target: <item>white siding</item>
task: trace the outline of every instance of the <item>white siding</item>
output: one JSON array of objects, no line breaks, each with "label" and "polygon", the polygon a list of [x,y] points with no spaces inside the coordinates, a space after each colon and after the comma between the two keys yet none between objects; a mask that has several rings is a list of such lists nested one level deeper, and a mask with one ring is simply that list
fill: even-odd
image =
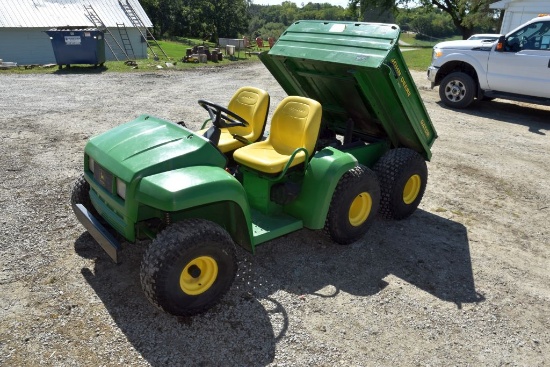
[{"label": "white siding", "polygon": [[[16,62],[20,65],[56,63],[51,42],[48,35],[43,32],[51,28],[35,28],[31,29],[25,28],[6,28],[1,30],[0,45],[0,58],[7,62]],[[142,38],[137,29],[128,29],[128,35],[131,41],[136,58],[147,58],[147,47],[146,43],[142,42]],[[112,34],[116,37],[118,42],[122,46],[118,30],[115,28],[110,30]],[[107,60],[111,61],[115,59],[107,46],[105,52]],[[113,48],[121,60],[123,60],[122,53],[114,43]]]},{"label": "white siding", "polygon": [[503,1],[492,5],[491,8],[497,8],[504,9],[505,11],[500,33],[505,34],[529,20],[530,20],[536,17],[540,14],[550,14],[550,0],[513,0],[511,1]]},{"label": "white siding", "polygon": [[20,65],[33,64],[42,64],[55,63],[55,58],[49,37],[43,32],[49,28],[37,29],[13,28],[1,29],[0,44],[0,58],[9,62],[16,62]]},{"label": "white siding", "polygon": [[[91,5],[102,21],[106,25],[122,46],[117,27],[117,23],[126,25],[136,58],[147,58],[147,45],[142,40],[141,35],[137,29],[132,27],[131,22],[117,0],[0,0],[0,58],[5,61],[16,62],[21,65],[55,63],[55,58],[49,37],[43,31],[53,28],[61,28],[67,26],[88,28],[93,26],[84,7]],[[138,0],[128,0],[128,2],[148,28],[152,27],[152,23],[140,4]],[[116,60],[109,49],[106,45],[106,54],[107,60]],[[119,51],[117,44],[113,43],[113,48],[121,60],[123,53]]]}]

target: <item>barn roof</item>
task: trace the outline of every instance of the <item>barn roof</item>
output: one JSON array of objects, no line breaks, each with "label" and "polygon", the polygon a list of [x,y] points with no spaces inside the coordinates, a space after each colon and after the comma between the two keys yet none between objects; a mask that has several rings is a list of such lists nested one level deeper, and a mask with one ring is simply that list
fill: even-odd
[{"label": "barn roof", "polygon": [[146,27],[153,27],[152,23],[142,7],[138,0],[16,0],[0,0],[0,27],[11,28],[42,28],[72,26],[91,26],[95,25],[91,21],[85,8],[91,6],[95,11],[103,23],[108,27],[116,27],[118,23],[123,23],[128,27],[132,27],[132,23],[122,7],[120,3],[128,3],[135,11]]}]

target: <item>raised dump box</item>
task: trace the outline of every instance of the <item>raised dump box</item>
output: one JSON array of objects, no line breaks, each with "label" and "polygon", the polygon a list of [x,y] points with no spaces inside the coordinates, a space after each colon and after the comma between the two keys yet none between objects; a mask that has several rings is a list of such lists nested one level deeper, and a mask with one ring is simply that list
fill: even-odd
[{"label": "raised dump box", "polygon": [[431,158],[430,148],[437,136],[417,89],[400,52],[398,45],[400,30],[398,25],[354,22],[314,21],[297,21],[287,29],[269,52],[259,55],[262,61],[288,94],[308,97],[320,101],[323,111],[323,122],[328,128],[346,136],[365,141],[375,141],[379,139],[389,139],[393,147],[406,147],[421,153],[427,161]]}]

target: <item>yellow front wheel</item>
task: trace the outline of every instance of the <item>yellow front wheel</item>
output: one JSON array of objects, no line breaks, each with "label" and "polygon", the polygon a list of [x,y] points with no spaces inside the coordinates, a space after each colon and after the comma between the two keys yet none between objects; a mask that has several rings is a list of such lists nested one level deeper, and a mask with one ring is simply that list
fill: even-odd
[{"label": "yellow front wheel", "polygon": [[177,316],[190,316],[206,311],[215,305],[229,289],[237,273],[237,262],[235,252],[235,246],[230,235],[221,227],[217,224],[203,219],[188,219],[171,224],[155,238],[147,250],[141,264],[140,275],[143,291],[151,303],[164,311]]}]

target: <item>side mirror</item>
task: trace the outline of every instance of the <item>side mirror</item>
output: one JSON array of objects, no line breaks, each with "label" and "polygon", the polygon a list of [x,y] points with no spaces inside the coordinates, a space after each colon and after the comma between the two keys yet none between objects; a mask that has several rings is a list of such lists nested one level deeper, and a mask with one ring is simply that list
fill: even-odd
[{"label": "side mirror", "polygon": [[505,50],[505,46],[506,40],[504,35],[500,36],[496,44],[495,51],[500,52],[504,52]]}]

